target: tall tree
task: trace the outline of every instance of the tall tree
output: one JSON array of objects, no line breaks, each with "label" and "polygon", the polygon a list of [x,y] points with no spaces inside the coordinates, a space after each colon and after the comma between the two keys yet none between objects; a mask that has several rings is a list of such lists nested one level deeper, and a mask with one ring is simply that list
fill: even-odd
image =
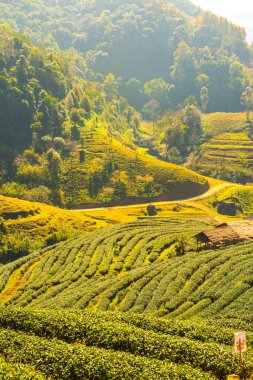
[{"label": "tall tree", "polygon": [[173,82],[175,86],[175,104],[181,103],[184,99],[193,94],[195,94],[195,87],[196,69],[193,51],[186,43],[185,41],[181,41],[179,44],[174,56],[174,63],[172,69],[172,76]]},{"label": "tall tree", "polygon": [[207,87],[202,87],[200,92],[200,96],[202,108],[202,111],[205,113],[207,110],[209,99],[209,92]]},{"label": "tall tree", "polygon": [[58,205],[62,205],[63,201],[61,191],[61,158],[58,152],[51,148],[47,153],[48,168],[49,176],[49,184],[52,190],[52,194],[53,202]]},{"label": "tall tree", "polygon": [[243,93],[241,99],[243,107],[244,106],[246,110],[247,122],[250,122],[250,111],[252,111],[253,109],[253,89],[251,86],[247,86],[244,92]]},{"label": "tall tree", "polygon": [[170,85],[167,83],[161,78],[157,78],[145,83],[144,88],[144,92],[149,99],[155,99],[156,101],[160,103],[162,111],[169,107],[169,95]]},{"label": "tall tree", "polygon": [[160,115],[161,117],[161,107],[160,103],[156,100],[155,99],[151,99],[150,101],[145,104],[142,110],[143,114],[146,115],[147,118],[153,122],[153,132],[154,130],[154,126],[155,122]]}]

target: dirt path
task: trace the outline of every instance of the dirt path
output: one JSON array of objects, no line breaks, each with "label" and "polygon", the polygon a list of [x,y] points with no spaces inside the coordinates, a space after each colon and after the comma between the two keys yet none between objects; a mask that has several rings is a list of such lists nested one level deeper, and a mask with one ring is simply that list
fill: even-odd
[{"label": "dirt path", "polygon": [[[156,206],[160,206],[165,205],[182,203],[187,201],[191,201],[204,199],[209,197],[217,193],[221,190],[228,187],[237,186],[239,185],[237,185],[229,183],[225,183],[216,186],[208,190],[208,191],[201,195],[191,198],[182,199],[180,200],[156,202],[149,202]],[[85,209],[81,209],[71,210],[74,212],[78,212],[97,211],[115,209],[126,209],[142,207],[146,207],[149,203],[148,201],[147,203],[141,204],[135,204],[123,206],[111,206],[96,208]]]}]

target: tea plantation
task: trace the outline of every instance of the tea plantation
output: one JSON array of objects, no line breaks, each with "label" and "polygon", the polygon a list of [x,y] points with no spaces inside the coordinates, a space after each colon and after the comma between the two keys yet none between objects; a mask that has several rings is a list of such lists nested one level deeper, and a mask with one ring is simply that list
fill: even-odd
[{"label": "tea plantation", "polygon": [[[1,378],[12,379],[12,373],[17,373],[16,379],[143,379],[204,379],[225,379],[228,373],[239,373],[239,360],[233,353],[233,332],[240,328],[247,331],[249,348],[253,343],[252,306],[252,285],[253,243],[241,244],[217,250],[196,252],[194,234],[213,226],[215,222],[186,218],[149,218],[143,217],[134,222],[108,227],[36,252],[0,267],[1,302],[0,315],[0,369],[4,374]],[[243,375],[246,380],[253,371],[252,351],[250,347],[245,358]]]},{"label": "tea plantation", "polygon": [[[238,359],[232,352],[230,342],[234,332],[231,328],[223,327],[217,328],[216,322],[212,321],[207,323],[200,320],[184,322],[147,317],[139,314],[117,313],[106,312],[102,313],[75,311],[46,311],[29,309],[1,308],[0,313],[1,328],[0,332],[0,351],[10,364],[17,362],[31,366],[34,371],[40,371],[49,379],[157,379],[201,379],[206,380],[223,379],[230,371],[239,372]],[[244,357],[244,369],[243,376],[249,376],[253,369],[252,350]],[[249,324],[247,334],[251,343],[253,339],[252,324]],[[23,370],[30,367],[21,367]],[[30,377],[20,377],[25,379]]]},{"label": "tea plantation", "polygon": [[252,312],[252,283],[253,243],[241,244],[217,250],[196,252],[195,234],[210,227],[212,222],[183,218],[172,219],[162,218],[151,219],[143,218],[131,223],[121,224],[90,233],[31,254],[0,267],[0,300],[2,305],[10,305],[55,308],[76,308],[94,310],[128,311],[140,313],[151,313],[160,316],[187,318],[196,315],[207,316],[243,314]]}]

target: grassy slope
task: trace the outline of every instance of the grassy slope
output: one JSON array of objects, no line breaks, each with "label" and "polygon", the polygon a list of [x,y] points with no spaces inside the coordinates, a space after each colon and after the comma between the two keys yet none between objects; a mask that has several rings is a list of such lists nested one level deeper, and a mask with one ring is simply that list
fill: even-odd
[{"label": "grassy slope", "polygon": [[239,132],[245,128],[245,123],[246,117],[244,113],[215,113],[211,114],[207,114],[202,116],[202,120],[204,131],[208,134],[214,137],[215,136],[225,132],[233,132],[231,133]]},{"label": "grassy slope", "polygon": [[[95,229],[112,225],[119,223],[133,222],[146,215],[146,206],[117,207],[113,208],[96,209],[79,212],[73,212],[65,210],[39,203],[25,201],[17,199],[0,196],[0,216],[3,216],[6,221],[8,228],[8,235],[17,236],[17,238],[24,236],[28,236],[32,239],[35,249],[42,247],[47,239],[54,234],[62,235],[64,238],[76,236]],[[212,204],[215,201],[227,200],[231,198],[236,198],[241,205],[244,214],[236,217],[240,219],[243,215],[248,216],[253,214],[253,186],[228,185],[228,187],[221,189],[216,193],[195,200],[168,202],[163,202],[156,205],[159,210],[157,218],[175,218],[180,217],[223,221],[235,219],[218,214]],[[221,185],[222,181],[210,180],[211,189]]]},{"label": "grassy slope", "polygon": [[215,200],[216,201],[222,201],[232,199],[237,199],[241,206],[244,214],[246,216],[252,216],[253,214],[253,186],[243,186],[237,185],[239,186],[233,186],[220,191],[218,194],[212,197],[208,200],[210,205],[211,202]]},{"label": "grassy slope", "polygon": [[214,114],[203,115],[203,127],[206,133],[212,137],[201,147],[201,155],[197,165],[203,168],[214,168],[217,166],[217,162],[230,170],[233,167],[237,167],[245,169],[251,166],[253,161],[253,141],[248,136],[245,125],[245,114],[241,113],[216,113]]},{"label": "grassy slope", "polygon": [[99,127],[92,132],[88,127],[83,133],[86,157],[84,163],[80,165],[79,158],[79,151],[74,152],[71,158],[64,163],[63,184],[66,204],[71,207],[85,204],[86,203],[102,203],[108,201],[104,193],[104,188],[101,188],[97,197],[92,198],[88,193],[87,189],[89,182],[89,177],[95,172],[101,171],[106,161],[111,160],[116,168],[110,176],[108,183],[103,187],[107,188],[120,181],[126,185],[127,193],[124,201],[127,205],[129,198],[134,197],[137,199],[149,199],[143,190],[146,181],[140,177],[151,177],[153,184],[153,191],[152,196],[158,196],[163,193],[176,192],[183,193],[187,196],[187,190],[184,185],[187,183],[189,188],[189,196],[204,192],[204,185],[208,183],[206,178],[185,168],[160,161],[154,157],[147,154],[145,149],[138,148],[125,137],[120,136],[110,138],[101,124]]},{"label": "grassy slope", "polygon": [[14,236],[17,238],[27,237],[31,238],[34,249],[42,247],[48,238],[54,234],[65,235],[70,237],[82,233],[89,231],[104,224],[87,216],[60,209],[59,208],[39,203],[25,201],[17,199],[0,196],[0,215],[5,219],[8,229],[8,236]]},{"label": "grassy slope", "polygon": [[[202,115],[202,125],[205,133],[208,137],[206,142],[200,147],[200,155],[196,164],[192,167],[197,171],[214,177],[218,168],[220,172],[243,170],[250,178],[251,172],[250,170],[253,162],[253,142],[249,137],[245,122],[246,118],[245,113],[214,113]],[[143,122],[141,125],[141,131],[144,135],[151,136],[153,133],[153,127],[151,123]],[[165,128],[158,131],[155,127],[156,144],[159,145],[159,141],[161,141],[165,133]]]}]

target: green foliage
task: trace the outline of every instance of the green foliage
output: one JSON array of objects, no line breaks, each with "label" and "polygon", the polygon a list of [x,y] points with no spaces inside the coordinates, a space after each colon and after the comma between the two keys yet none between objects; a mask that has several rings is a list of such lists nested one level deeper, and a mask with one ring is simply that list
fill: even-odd
[{"label": "green foliage", "polygon": [[[86,231],[96,227],[96,222],[90,218],[85,216],[43,204],[25,201],[22,201],[16,198],[6,198],[0,195],[0,219],[4,233],[0,233],[0,263],[12,262],[18,258],[28,254],[49,244],[72,238]],[[46,196],[42,187],[39,194],[32,194],[35,195]]]},{"label": "green foliage", "polygon": [[242,104],[243,104],[246,110],[247,114],[247,121],[250,122],[250,111],[252,111],[253,109],[253,89],[249,86],[248,86],[243,93],[242,96],[241,101],[242,99]]},{"label": "green foliage", "polygon": [[6,234],[7,230],[7,227],[5,221],[1,216],[0,219],[0,235],[2,238],[2,235]]},{"label": "green foliage", "polygon": [[[125,317],[122,315],[87,313],[75,313],[32,311],[33,310],[25,311],[12,309],[4,311],[3,308],[0,313],[1,325],[5,328],[11,328],[28,333],[33,333],[39,336],[45,336],[49,338],[57,337],[57,338],[72,344],[76,342],[85,342],[86,346],[94,346],[111,350],[131,353],[138,357],[142,357],[161,360],[164,365],[168,361],[173,363],[190,365],[194,368],[198,368],[205,372],[211,372],[218,378],[222,378],[231,371],[236,371],[239,367],[234,355],[231,352],[231,348],[214,342],[201,342],[200,336],[205,330],[190,324],[185,324],[186,330],[189,334],[195,330],[194,340],[178,335],[181,327],[179,322],[169,323],[157,320],[158,328],[152,327],[156,324],[150,322],[150,318],[137,316],[135,322],[133,316]],[[249,373],[252,365],[247,357],[247,370]],[[231,338],[232,332],[224,329],[227,338]],[[204,339],[210,339],[209,335],[203,336]],[[158,332],[160,326],[164,333]],[[143,327],[136,327],[135,324],[143,325]],[[212,326],[209,330],[213,330]]]},{"label": "green foliage", "polygon": [[185,107],[176,113],[175,112],[167,111],[161,119],[157,123],[160,134],[160,144],[166,144],[166,151],[162,154],[164,158],[170,162],[178,164],[182,163],[182,161],[186,160],[190,153],[197,152],[203,138],[203,134],[201,114],[197,106],[189,102]]},{"label": "green foliage", "polygon": [[217,113],[202,116],[202,125],[205,138],[198,152],[198,156],[195,163],[189,167],[203,174],[232,182],[243,184],[251,183],[253,179],[251,167],[253,157],[252,142],[249,134],[249,126],[243,113]]},{"label": "green foliage", "polygon": [[[6,177],[11,182],[3,185],[2,194],[67,206],[75,206],[87,203],[105,203],[128,197],[158,197],[169,190],[169,198],[176,187],[181,194],[180,186],[188,177],[197,194],[206,180],[186,170],[160,166],[148,156],[139,160],[139,150],[133,143],[141,140],[139,117],[132,106],[136,106],[146,117],[154,122],[167,108],[176,107],[182,102],[181,111],[169,121],[166,115],[158,125],[167,130],[158,131],[159,137],[154,143],[153,151],[175,164],[186,163],[194,167],[198,160],[203,136],[198,108],[201,104],[203,110],[241,110],[241,95],[250,84],[249,76],[245,64],[249,63],[249,50],[242,30],[234,25],[207,12],[202,12],[184,1],[173,1],[174,5],[152,2],[125,0],[124,6],[115,0],[109,3],[89,1],[82,3],[76,1],[55,3],[48,1],[31,5],[29,1],[5,3],[0,4],[1,19],[10,23],[14,30],[27,33],[38,47],[33,46],[28,38],[11,31],[7,25],[0,25],[1,52],[0,57],[0,171],[7,170]],[[245,182],[249,179],[248,174],[236,168],[228,179]],[[114,162],[114,170],[107,174],[102,163],[109,155]],[[144,176],[152,176],[154,180],[146,184],[136,178],[140,173]],[[124,180],[117,180],[117,170],[124,173]],[[223,170],[215,174],[223,179]],[[86,57],[86,62],[73,47]],[[51,157],[52,149],[56,153]]]},{"label": "green foliage", "polygon": [[145,83],[144,88],[144,92],[148,97],[151,101],[151,99],[155,99],[160,105],[162,111],[164,111],[167,107],[168,109],[169,99],[169,94],[170,86],[161,78],[157,78]]},{"label": "green foliage", "polygon": [[[229,317],[233,315],[239,317],[252,312],[252,306],[248,301],[252,280],[251,268],[253,251],[252,243],[233,246],[214,251],[195,252],[196,244],[193,238],[195,234],[208,228],[208,223],[182,218],[168,220],[157,216],[100,230],[99,235],[96,231],[83,237],[70,240],[40,252],[35,252],[0,268],[1,300],[4,305],[15,305],[48,308],[70,308],[95,310],[130,311],[140,313],[150,313],[171,318],[185,319],[196,315],[204,317]],[[32,276],[25,276],[32,271]]]},{"label": "green foliage", "polygon": [[162,112],[160,103],[156,100],[154,99],[152,99],[146,103],[143,107],[142,111],[145,117],[149,120],[150,120],[154,122],[160,115],[161,117]]},{"label": "green foliage", "polygon": [[209,99],[209,95],[208,88],[206,87],[202,87],[200,93],[201,103],[203,112],[205,113],[207,110]]},{"label": "green foliage", "polygon": [[3,358],[0,358],[0,375],[2,380],[31,380],[29,379],[38,380],[46,380],[46,379],[39,371],[35,371],[33,368],[23,364],[6,362]]},{"label": "green foliage", "polygon": [[216,377],[186,365],[178,365],[144,357],[144,358],[120,351],[113,351],[77,344],[70,345],[60,341],[49,340],[7,330],[0,329],[0,346],[3,353],[7,354],[12,361],[16,361],[33,364],[37,370],[41,370],[46,375],[59,380],[83,379],[114,380],[112,379],[129,380],[139,379],[146,380],[157,380],[167,376],[177,379],[193,379],[214,380]]},{"label": "green foliage", "polygon": [[[138,311],[143,311],[151,299],[148,295],[154,291],[165,274],[168,259],[178,254],[178,247],[183,238],[187,243],[184,253],[180,250],[180,254],[185,254],[195,246],[194,241],[190,238],[197,232],[208,227],[205,223],[180,219],[168,220],[162,218],[152,219],[147,218],[133,223],[125,224],[101,230],[99,234],[95,232],[83,237],[68,241],[52,250],[49,257],[47,251],[34,253],[4,267],[0,271],[2,278],[8,277],[20,267],[26,272],[33,263],[36,256],[39,260],[33,276],[35,283],[27,283],[26,279],[21,287],[17,287],[10,302],[27,305],[33,300],[33,304],[45,305],[47,306],[54,305],[66,307],[92,307],[93,302],[98,302],[98,308],[102,310],[117,307],[121,310],[126,311],[132,309]],[[72,283],[76,283],[75,291],[71,292],[68,286]],[[117,301],[118,294],[125,288],[125,294]],[[160,309],[160,297],[157,298],[155,309]],[[17,272],[17,283],[19,280],[20,273]],[[135,301],[140,296],[140,300],[135,305]],[[100,301],[95,298],[101,294]],[[59,228],[58,239],[62,230]],[[78,282],[82,278],[86,279],[82,282]],[[145,283],[148,287],[146,294]],[[136,286],[131,287],[136,281]],[[50,242],[55,243],[57,239]],[[45,297],[41,298],[42,293]]]},{"label": "green foliage", "polygon": [[[34,43],[39,46],[49,46],[54,49],[72,50],[68,53],[68,60],[75,64],[71,71],[82,78],[101,81],[106,76],[105,87],[106,99],[110,101],[119,88],[120,95],[126,96],[130,104],[140,110],[147,101],[142,93],[144,85],[159,79],[162,91],[161,108],[169,105],[165,87],[174,86],[170,95],[171,105],[175,106],[190,95],[195,95],[200,103],[200,82],[209,89],[209,111],[241,110],[240,98],[242,91],[249,83],[246,66],[250,61],[250,49],[246,43],[244,30],[224,19],[202,10],[186,0],[163,1],[159,2],[140,0],[126,0],[122,3],[116,0],[110,2],[89,0],[81,3],[77,0],[55,3],[49,0],[31,5],[28,0],[19,1],[15,0],[11,4],[6,1],[2,2],[0,8],[1,16],[0,21],[7,23],[20,32],[27,33]],[[43,86],[53,80],[58,94],[63,94],[66,86],[63,76],[55,62],[51,71],[47,65],[42,66],[39,77],[43,82]],[[16,70],[17,77],[24,82],[29,76],[29,69],[26,65],[26,55],[21,52]],[[118,87],[117,77],[122,78],[122,84]],[[194,80],[209,77],[208,82]],[[87,63],[83,62],[81,55],[86,57]],[[34,54],[35,59],[39,59],[38,54]],[[74,49],[79,50],[80,55]]]}]

